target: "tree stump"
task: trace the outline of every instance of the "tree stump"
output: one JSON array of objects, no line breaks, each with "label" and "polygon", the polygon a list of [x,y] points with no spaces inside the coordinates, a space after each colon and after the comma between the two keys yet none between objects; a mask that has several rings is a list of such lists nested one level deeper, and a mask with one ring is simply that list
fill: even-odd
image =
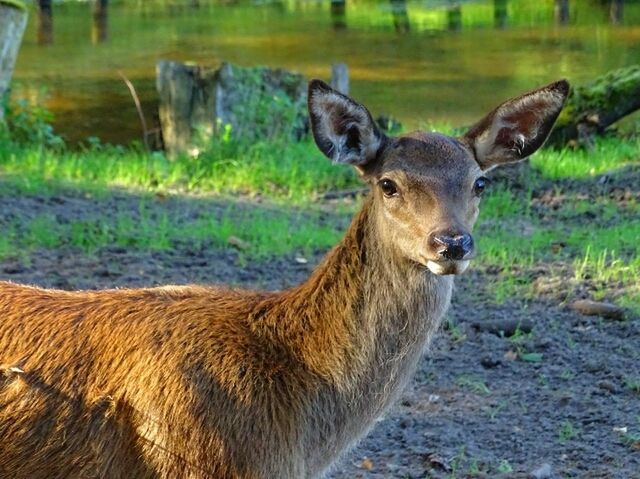
[{"label": "tree stump", "polygon": [[302,75],[281,69],[272,69],[264,67],[247,68],[225,63],[217,69],[168,61],[158,61],[157,66],[157,89],[160,97],[159,112],[165,150],[171,155],[186,153],[197,154],[214,136],[231,137],[241,140],[250,141],[280,137],[298,139],[307,133],[308,123],[306,110],[307,82]]},{"label": "tree stump", "polygon": [[333,63],[331,66],[331,79],[330,81],[331,87],[335,89],[341,93],[345,95],[349,95],[349,74],[347,65],[344,63]]},{"label": "tree stump", "polygon": [[15,0],[0,0],[0,110],[0,123],[4,122],[4,113],[3,100],[8,91],[10,82],[27,20],[27,11],[25,6],[21,1]]}]

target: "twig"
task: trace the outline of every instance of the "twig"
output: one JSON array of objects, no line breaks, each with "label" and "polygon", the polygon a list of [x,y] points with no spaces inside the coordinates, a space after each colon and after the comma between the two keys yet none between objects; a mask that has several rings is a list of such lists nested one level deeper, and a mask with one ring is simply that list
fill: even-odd
[{"label": "twig", "polygon": [[126,76],[120,71],[118,71],[119,76],[122,78],[128,88],[133,99],[135,105],[142,125],[143,133],[143,141],[145,146],[147,150],[150,150],[147,137],[148,137],[148,130],[146,120],[144,114],[142,110],[140,101],[134,86]]},{"label": "twig", "polygon": [[346,198],[352,198],[356,197],[360,195],[364,195],[368,192],[369,188],[356,188],[358,189],[341,190],[335,191],[337,190],[325,192],[322,199],[329,200],[339,199]]}]

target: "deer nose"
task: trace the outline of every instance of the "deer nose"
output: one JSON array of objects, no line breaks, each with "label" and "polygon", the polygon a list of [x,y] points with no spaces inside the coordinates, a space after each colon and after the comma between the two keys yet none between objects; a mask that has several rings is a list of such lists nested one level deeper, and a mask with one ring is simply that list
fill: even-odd
[{"label": "deer nose", "polygon": [[432,234],[430,243],[439,256],[448,260],[461,260],[472,252],[473,248],[473,239],[470,234],[465,233],[463,234],[437,233]]}]

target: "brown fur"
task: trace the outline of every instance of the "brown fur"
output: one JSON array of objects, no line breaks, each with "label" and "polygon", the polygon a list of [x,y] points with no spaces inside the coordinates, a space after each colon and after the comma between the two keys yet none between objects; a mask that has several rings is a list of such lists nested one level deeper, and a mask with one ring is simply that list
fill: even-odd
[{"label": "brown fur", "polygon": [[[425,268],[424,257],[407,253],[413,248],[424,249],[419,240],[444,221],[458,228],[472,228],[478,206],[460,191],[469,189],[480,171],[468,142],[427,134],[410,135],[400,139],[382,139],[372,125],[366,125],[378,151],[376,159],[356,161],[373,190],[344,237],[305,283],[283,292],[273,293],[194,286],[75,292],[56,291],[0,282],[0,478],[202,478],[233,479],[313,478],[322,474],[338,456],[366,432],[403,389],[449,304],[453,277],[433,274]],[[382,175],[393,176],[403,189],[402,207],[385,199],[376,184]]]}]

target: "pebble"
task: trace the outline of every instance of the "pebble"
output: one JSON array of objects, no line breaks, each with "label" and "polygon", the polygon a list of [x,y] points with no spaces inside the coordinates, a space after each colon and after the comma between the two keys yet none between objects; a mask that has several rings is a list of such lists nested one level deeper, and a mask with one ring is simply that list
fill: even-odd
[{"label": "pebble", "polygon": [[361,468],[365,470],[369,471],[373,470],[374,466],[373,462],[368,458],[365,457],[362,461],[361,464]]},{"label": "pebble", "polygon": [[604,380],[600,380],[602,381],[598,381],[597,385],[600,389],[605,390],[611,393],[612,394],[616,394],[618,393],[618,389],[615,385],[615,384],[610,381]]},{"label": "pebble", "polygon": [[601,371],[604,370],[604,366],[601,362],[591,360],[593,361],[587,361],[584,365],[584,370],[587,372],[592,373],[596,373]]},{"label": "pebble", "polygon": [[491,369],[496,367],[500,365],[501,363],[501,359],[492,357],[487,355],[488,356],[483,356],[480,361],[480,364],[486,369]]},{"label": "pebble", "polygon": [[5,266],[4,265],[3,271],[4,273],[9,274],[19,274],[25,272],[26,268],[20,263],[14,262],[16,263],[10,263]]},{"label": "pebble", "polygon": [[529,474],[530,479],[551,479],[553,476],[553,471],[552,467],[549,463],[545,463],[533,471]]}]

